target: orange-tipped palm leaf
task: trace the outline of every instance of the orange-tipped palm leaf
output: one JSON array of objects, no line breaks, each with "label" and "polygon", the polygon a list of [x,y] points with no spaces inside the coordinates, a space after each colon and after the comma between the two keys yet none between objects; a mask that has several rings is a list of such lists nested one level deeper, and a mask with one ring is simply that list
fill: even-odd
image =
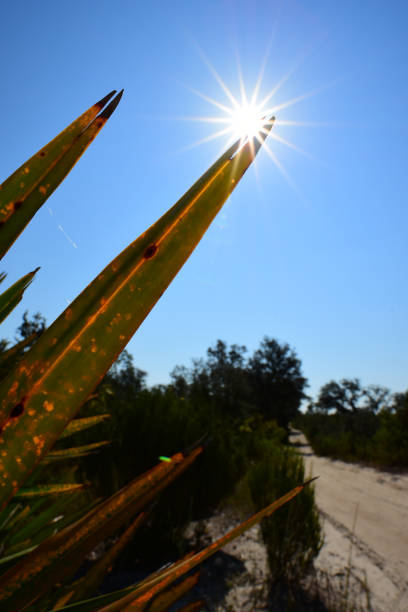
[{"label": "orange-tipped palm leaf", "polygon": [[69,602],[80,601],[90,596],[94,595],[106,575],[112,568],[117,558],[125,547],[131,540],[138,529],[146,520],[149,515],[149,511],[139,513],[136,517],[121,535],[115,543],[98,559],[87,573],[81,578],[68,587],[66,592],[55,607],[59,607]]},{"label": "orange-tipped palm leaf", "polygon": [[131,592],[121,599],[99,610],[105,612],[118,612],[121,610],[131,610],[128,606],[139,599],[146,594],[146,598],[153,589],[155,594],[157,585],[161,583],[167,587],[173,581],[179,579],[231,541],[239,536],[259,522],[265,517],[269,516],[300,493],[306,485],[315,479],[311,479],[295,488],[277,500],[242,523],[201,551],[188,558],[175,563],[170,567],[163,570],[150,579],[146,579]]},{"label": "orange-tipped palm leaf", "polygon": [[54,584],[73,575],[82,563],[85,557],[100,541],[113,535],[119,528],[153,501],[156,496],[188,467],[202,451],[202,447],[197,447],[186,456],[180,453],[173,456],[171,462],[162,462],[120,490],[107,500],[102,502],[83,517],[40,544],[33,552],[28,554],[23,560],[0,577],[0,609],[5,612],[12,612],[25,609],[45,593],[51,589]]},{"label": "orange-tipped palm leaf", "polygon": [[196,585],[199,579],[199,571],[194,574],[186,577],[170,589],[166,590],[167,583],[169,579],[165,579],[150,590],[127,606],[123,608],[123,612],[142,612],[149,609],[149,612],[165,612],[176,602],[180,599],[190,590]]}]

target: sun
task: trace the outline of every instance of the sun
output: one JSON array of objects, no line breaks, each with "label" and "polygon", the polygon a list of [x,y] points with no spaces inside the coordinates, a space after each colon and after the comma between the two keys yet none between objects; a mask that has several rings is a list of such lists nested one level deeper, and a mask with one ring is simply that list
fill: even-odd
[{"label": "sun", "polygon": [[213,73],[229,100],[228,104],[222,103],[190,87],[187,88],[219,110],[223,114],[216,116],[180,117],[185,120],[204,122],[220,126],[220,129],[191,146],[195,146],[222,136],[229,137],[226,147],[236,140],[247,141],[256,140],[263,142],[271,126],[276,120],[267,104],[269,97],[258,102],[258,94],[259,84],[254,90],[250,99],[241,81],[241,99],[236,98],[218,75],[215,70],[211,67]]},{"label": "sun", "polygon": [[[260,98],[260,94],[266,62],[262,66],[255,85],[251,93],[245,87],[240,66],[238,61],[239,95],[235,95],[201,51],[201,57],[218,83],[227,99],[226,103],[219,101],[187,85],[187,89],[203,99],[217,109],[217,115],[188,117],[177,117],[182,120],[204,122],[216,125],[219,129],[186,148],[190,149],[203,143],[222,137],[227,139],[227,143],[222,147],[229,146],[237,140],[241,140],[243,145],[246,141],[262,143],[264,149],[287,182],[297,193],[298,191],[290,176],[271,146],[274,140],[285,146],[290,148],[307,157],[312,158],[309,154],[279,134],[276,128],[282,126],[317,126],[317,123],[295,121],[275,119],[280,111],[316,94],[319,90],[311,91],[277,104],[273,104],[273,97],[292,74],[294,69],[284,75],[266,95]],[[270,143],[264,141],[268,134]]]},{"label": "sun", "polygon": [[255,105],[246,103],[233,110],[231,115],[230,122],[233,139],[258,139],[264,130],[265,120],[265,116],[259,108]]}]

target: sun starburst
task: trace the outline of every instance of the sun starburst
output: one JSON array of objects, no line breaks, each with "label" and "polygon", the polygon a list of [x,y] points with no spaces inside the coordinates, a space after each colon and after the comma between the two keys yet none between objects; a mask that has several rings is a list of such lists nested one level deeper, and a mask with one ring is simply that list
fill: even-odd
[{"label": "sun starburst", "polygon": [[[214,107],[219,114],[215,116],[201,116],[179,117],[179,119],[209,123],[218,126],[217,130],[186,148],[191,148],[212,140],[222,137],[227,138],[226,146],[237,140],[244,142],[257,140],[263,143],[263,147],[279,171],[291,187],[297,191],[293,181],[276,154],[264,140],[265,136],[269,133],[269,138],[310,158],[309,154],[287,139],[276,133],[276,126],[317,125],[316,123],[299,122],[287,120],[275,120],[275,114],[316,94],[318,90],[308,92],[289,99],[283,102],[272,104],[275,95],[293,73],[295,69],[291,70],[281,78],[267,94],[262,97],[260,95],[265,69],[265,62],[261,69],[254,88],[250,95],[245,86],[240,65],[238,59],[239,93],[236,97],[200,49],[200,55],[227,98],[227,102],[221,102],[191,87],[186,85],[188,89]],[[273,122],[274,130],[268,130]]]}]

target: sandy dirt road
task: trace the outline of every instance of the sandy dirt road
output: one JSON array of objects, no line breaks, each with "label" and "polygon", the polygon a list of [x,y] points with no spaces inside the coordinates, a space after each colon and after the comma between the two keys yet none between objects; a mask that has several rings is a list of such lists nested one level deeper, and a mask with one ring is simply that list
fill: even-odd
[{"label": "sandy dirt road", "polygon": [[316,562],[316,567],[333,576],[345,576],[344,570],[349,564],[350,555],[355,588],[358,583],[367,585],[370,595],[372,609],[379,612],[406,612],[408,608],[408,474],[401,475],[315,456],[301,431],[293,431],[291,440],[305,460],[306,473],[319,477],[315,485],[317,504],[323,518],[325,543]]}]

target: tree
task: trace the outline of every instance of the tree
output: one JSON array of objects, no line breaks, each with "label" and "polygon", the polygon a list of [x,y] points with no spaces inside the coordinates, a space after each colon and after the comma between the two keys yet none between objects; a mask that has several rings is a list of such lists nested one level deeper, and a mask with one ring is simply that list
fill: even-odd
[{"label": "tree", "polygon": [[210,394],[216,399],[223,411],[229,413],[234,416],[242,416],[252,410],[249,404],[249,389],[245,358],[245,354],[247,351],[246,346],[234,344],[229,347],[226,343],[221,340],[217,340],[215,346],[208,348],[206,366],[210,387]]},{"label": "tree", "polygon": [[400,426],[407,434],[408,430],[408,390],[402,393],[395,393],[393,396],[393,401],[392,405],[382,412],[392,412],[396,416]]},{"label": "tree", "polygon": [[13,346],[9,346],[9,341],[5,339],[0,340],[0,379],[3,379],[23,355],[37,340],[38,336],[42,334],[46,327],[46,323],[45,319],[40,313],[36,313],[30,320],[28,316],[28,310],[23,315],[23,321],[16,331],[15,339],[16,341]]},{"label": "tree", "polygon": [[228,347],[227,343],[218,339],[214,346],[207,349],[207,359],[193,359],[193,365],[190,370],[183,366],[176,366],[171,373],[172,386],[177,395],[194,397],[210,401],[221,411],[234,417],[248,414],[252,409],[250,401],[250,390],[245,354],[247,350],[245,346],[234,344]]},{"label": "tree", "polygon": [[379,385],[370,385],[364,388],[358,378],[352,379],[343,379],[339,382],[331,381],[323,386],[320,390],[318,399],[314,406],[317,411],[329,413],[328,412],[334,411],[339,414],[351,414],[362,413],[363,411],[375,414],[381,409],[390,405],[392,398],[390,390]]},{"label": "tree", "polygon": [[379,385],[370,385],[363,390],[363,393],[365,400],[363,407],[370,412],[376,414],[382,409],[390,407],[392,402],[392,396],[391,391],[387,388],[383,387]]},{"label": "tree", "polygon": [[44,317],[38,311],[30,320],[28,317],[28,311],[25,311],[23,315],[23,321],[16,331],[17,332],[16,339],[18,341],[25,340],[30,337],[34,334],[39,335],[45,330],[46,326],[46,321]]},{"label": "tree", "polygon": [[119,387],[124,394],[135,396],[147,386],[145,381],[147,374],[146,372],[134,366],[133,361],[133,357],[125,348],[111,367],[107,375],[108,380]]},{"label": "tree", "polygon": [[178,397],[183,398],[188,394],[189,388],[189,373],[188,369],[184,366],[178,366],[180,365],[174,367],[170,374],[171,381],[171,386],[174,392]]},{"label": "tree", "polygon": [[301,373],[301,362],[292,348],[287,344],[280,344],[276,339],[272,339],[265,336],[261,342],[258,350],[256,350],[249,362],[249,373],[252,393],[257,409],[268,419],[274,419],[279,425],[288,429],[289,423],[297,414],[302,400],[307,398],[304,390],[308,385],[307,380]]},{"label": "tree", "polygon": [[365,395],[359,379],[354,379],[342,379],[339,383],[333,380],[323,386],[320,390],[318,399],[315,405],[317,410],[327,413],[334,410],[338,413],[343,414],[351,412],[356,413],[360,400]]}]

